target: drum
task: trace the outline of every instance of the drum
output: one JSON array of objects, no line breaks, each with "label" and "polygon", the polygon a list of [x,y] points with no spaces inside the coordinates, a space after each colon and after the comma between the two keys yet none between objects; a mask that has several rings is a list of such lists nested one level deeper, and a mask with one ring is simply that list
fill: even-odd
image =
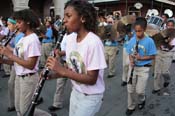
[{"label": "drum", "polygon": [[149,36],[153,36],[158,33],[160,32],[161,27],[163,23],[163,19],[161,17],[157,16],[152,16],[147,20],[148,23],[147,27],[146,32]]},{"label": "drum", "polygon": [[157,16],[151,16],[150,18],[149,16],[148,23],[148,24],[152,24],[157,26],[160,27],[161,27],[163,23],[163,19],[161,17]]}]

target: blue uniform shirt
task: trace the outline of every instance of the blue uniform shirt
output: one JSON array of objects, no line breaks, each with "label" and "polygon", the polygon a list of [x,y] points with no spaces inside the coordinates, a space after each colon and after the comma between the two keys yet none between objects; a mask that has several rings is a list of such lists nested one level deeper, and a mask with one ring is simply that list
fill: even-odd
[{"label": "blue uniform shirt", "polygon": [[[139,40],[138,47],[138,52],[140,56],[147,56],[156,55],[157,52],[155,44],[153,40],[151,40],[153,39],[147,36],[146,35],[143,39]],[[136,43],[137,39],[136,41],[136,36],[133,36],[130,40],[127,47],[127,51],[129,55],[130,55],[134,54]],[[140,61],[136,61],[135,64],[135,65],[140,66],[146,65],[147,64],[151,64],[152,62],[152,60],[142,60],[144,61],[138,60]]]},{"label": "blue uniform shirt", "polygon": [[48,29],[47,27],[46,37],[48,38],[43,38],[42,43],[52,43],[54,39],[52,38],[53,36],[53,32],[50,26]]},{"label": "blue uniform shirt", "polygon": [[15,38],[14,44],[16,45],[20,39],[24,36],[24,33],[20,32],[22,33],[17,34]]},{"label": "blue uniform shirt", "polygon": [[129,36],[127,35],[125,35],[123,47],[126,48],[127,48],[127,47],[129,40]]},{"label": "blue uniform shirt", "polygon": [[104,46],[118,46],[118,42],[114,40],[110,40],[106,39],[104,42]]},{"label": "blue uniform shirt", "polygon": [[16,35],[10,42],[11,43],[9,43],[12,48],[15,48],[15,46],[20,39],[24,36],[24,33],[20,33]]}]

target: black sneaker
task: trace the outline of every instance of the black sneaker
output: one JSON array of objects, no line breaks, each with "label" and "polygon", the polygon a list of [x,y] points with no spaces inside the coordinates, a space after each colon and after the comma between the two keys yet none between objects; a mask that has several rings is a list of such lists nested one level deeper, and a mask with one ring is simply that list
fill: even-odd
[{"label": "black sneaker", "polygon": [[40,103],[44,103],[42,102],[44,101],[42,97],[41,97],[37,100],[36,105],[42,104]]},{"label": "black sneaker", "polygon": [[57,116],[57,114],[55,113],[51,113],[50,112],[51,116]]},{"label": "black sneaker", "polygon": [[121,85],[122,86],[126,86],[127,84],[127,82],[123,81]]},{"label": "black sneaker", "polygon": [[10,112],[15,111],[15,107],[8,107],[7,110],[7,112]]},{"label": "black sneaker", "polygon": [[160,93],[160,89],[158,90],[154,90],[153,89],[152,94],[156,94]]},{"label": "black sneaker", "polygon": [[163,86],[166,88],[167,86],[168,88],[169,83],[170,82],[164,82]]},{"label": "black sneaker", "polygon": [[10,74],[5,74],[1,77],[3,78],[7,78],[10,77]]},{"label": "black sneaker", "polygon": [[138,104],[138,109],[140,110],[144,108],[145,106],[145,101],[141,102],[143,103]]},{"label": "black sneaker", "polygon": [[134,108],[133,110],[127,109],[126,111],[126,115],[128,116],[132,115],[135,110]]},{"label": "black sneaker", "polygon": [[60,107],[50,106],[49,105],[48,110],[52,112],[53,111],[55,111],[61,109]]},{"label": "black sneaker", "polygon": [[112,78],[116,75],[108,75],[108,78]]}]

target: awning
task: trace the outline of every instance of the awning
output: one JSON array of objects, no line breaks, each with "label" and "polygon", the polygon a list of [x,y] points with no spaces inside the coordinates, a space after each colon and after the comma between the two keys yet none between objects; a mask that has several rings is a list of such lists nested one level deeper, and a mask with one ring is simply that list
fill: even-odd
[{"label": "awning", "polygon": [[121,0],[87,0],[91,3],[95,3],[108,2],[112,2],[119,1]]},{"label": "awning", "polygon": [[168,4],[173,5],[175,5],[175,0],[154,0],[156,1]]}]

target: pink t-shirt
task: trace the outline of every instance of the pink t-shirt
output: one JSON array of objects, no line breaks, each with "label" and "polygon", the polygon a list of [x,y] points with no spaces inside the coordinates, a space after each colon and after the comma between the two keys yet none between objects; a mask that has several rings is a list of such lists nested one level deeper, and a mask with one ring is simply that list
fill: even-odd
[{"label": "pink t-shirt", "polygon": [[[14,54],[19,57],[25,60],[26,60],[30,57],[39,56],[41,56],[41,45],[39,41],[38,36],[34,33],[33,33],[29,35],[20,39],[18,43],[16,45],[14,50]],[[36,64],[34,69],[32,70],[25,68],[24,67],[20,65],[15,62],[14,64],[15,70],[17,75],[23,75],[29,73],[34,73],[38,71],[39,57],[38,60]]]},{"label": "pink t-shirt", "polygon": [[82,93],[91,94],[99,94],[104,92],[105,88],[104,79],[103,81],[104,69],[107,67],[104,54],[104,48],[102,43],[98,36],[91,32],[89,32],[86,36],[81,42],[77,43],[77,34],[74,33],[67,36],[66,55],[66,60],[68,64],[68,67],[77,72],[82,74],[86,74],[88,72],[86,71],[95,70],[99,70],[99,72],[96,84],[92,85],[88,85],[77,82],[73,80],[72,81],[74,89]]},{"label": "pink t-shirt", "polygon": [[175,46],[175,39],[174,37],[170,43],[170,45],[171,45]]},{"label": "pink t-shirt", "polygon": [[170,45],[174,46],[173,49],[169,50],[175,52],[175,38],[171,40],[173,41],[170,42]]}]

